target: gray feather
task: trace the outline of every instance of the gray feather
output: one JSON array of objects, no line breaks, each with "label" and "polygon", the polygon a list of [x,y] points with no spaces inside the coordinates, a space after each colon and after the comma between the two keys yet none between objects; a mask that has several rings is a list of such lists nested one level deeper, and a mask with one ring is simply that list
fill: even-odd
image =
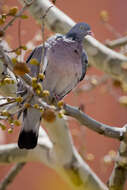
[{"label": "gray feather", "polygon": [[[39,128],[41,120],[41,115],[40,111],[31,107],[26,109],[25,109],[23,113],[23,123],[22,128],[19,135],[18,144],[19,148],[23,148],[30,149],[35,147],[37,143],[38,135]],[[37,103],[36,102],[35,98],[34,97],[32,101],[31,100],[31,104]]]},{"label": "gray feather", "polygon": [[82,58],[82,75],[80,79],[81,82],[84,78],[86,73],[86,72],[88,64],[88,58],[85,51],[83,50],[82,56],[81,60]]},{"label": "gray feather", "polygon": [[[39,62],[37,63],[41,63],[42,55],[42,50],[43,46],[42,45],[37,47],[31,52],[31,53],[27,59],[26,62],[28,66],[30,69],[30,74],[29,72],[30,76],[35,77],[37,76],[39,66],[38,65],[34,65],[30,64],[30,60],[34,58],[35,59]],[[46,47],[44,52],[45,52],[46,55]]]}]

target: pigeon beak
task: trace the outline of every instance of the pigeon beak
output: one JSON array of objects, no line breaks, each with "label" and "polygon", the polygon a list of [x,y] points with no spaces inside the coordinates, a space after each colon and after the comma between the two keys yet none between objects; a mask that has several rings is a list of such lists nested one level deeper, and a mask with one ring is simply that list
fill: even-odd
[{"label": "pigeon beak", "polygon": [[90,29],[87,33],[87,35],[95,36],[94,35],[94,34]]}]

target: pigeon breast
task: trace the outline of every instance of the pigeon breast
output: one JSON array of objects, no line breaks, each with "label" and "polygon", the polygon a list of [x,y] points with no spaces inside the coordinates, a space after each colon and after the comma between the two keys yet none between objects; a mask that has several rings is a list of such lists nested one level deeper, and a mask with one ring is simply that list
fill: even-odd
[{"label": "pigeon breast", "polygon": [[59,97],[60,100],[63,96],[64,96],[70,91],[74,88],[79,81],[81,77],[82,73],[82,65],[81,60],[82,50],[82,46],[81,44],[77,42],[66,38],[62,36],[58,37],[55,40],[51,41],[49,39],[49,45],[47,53],[48,64],[46,68],[45,77],[43,84],[44,89],[45,89],[49,90],[52,95],[55,95]]}]

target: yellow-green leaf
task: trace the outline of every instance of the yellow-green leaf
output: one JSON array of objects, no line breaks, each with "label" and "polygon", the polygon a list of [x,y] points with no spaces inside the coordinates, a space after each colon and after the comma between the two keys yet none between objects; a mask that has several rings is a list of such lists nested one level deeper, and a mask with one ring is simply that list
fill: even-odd
[{"label": "yellow-green leaf", "polygon": [[33,58],[30,60],[30,64],[35,65],[39,65],[39,61],[38,63],[37,59]]}]

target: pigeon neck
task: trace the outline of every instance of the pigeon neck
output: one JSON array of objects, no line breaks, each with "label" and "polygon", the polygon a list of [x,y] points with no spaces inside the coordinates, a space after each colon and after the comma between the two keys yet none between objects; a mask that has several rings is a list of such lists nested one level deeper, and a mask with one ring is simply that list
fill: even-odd
[{"label": "pigeon neck", "polygon": [[83,38],[81,38],[75,33],[67,33],[66,36],[66,38],[68,38],[78,42],[82,42],[83,40]]}]

